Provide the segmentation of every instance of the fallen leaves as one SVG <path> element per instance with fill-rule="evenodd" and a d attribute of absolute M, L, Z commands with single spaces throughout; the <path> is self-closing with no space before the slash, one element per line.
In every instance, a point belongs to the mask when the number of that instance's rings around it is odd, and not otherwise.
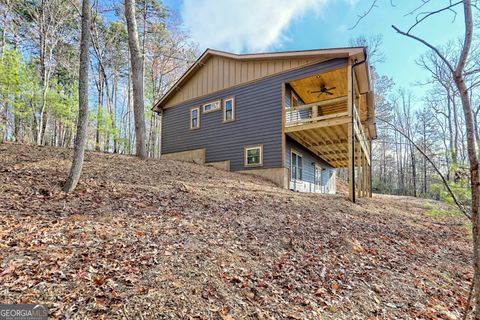
<path fill-rule="evenodd" d="M 106 277 L 98 276 L 94 276 L 96 277 L 92 277 L 94 278 L 92 279 L 95 284 L 99 286 L 102 286 L 105 282 L 107 278 Z"/>
<path fill-rule="evenodd" d="M 264 180 L 175 161 L 140 160 L 124 156 L 87 153 L 82 178 L 77 190 L 71 194 L 64 194 L 60 189 L 69 166 L 70 150 L 7 145 L 0 152 L 0 251 L 0 302 L 43 302 L 49 304 L 53 318 L 149 319 L 162 317 L 166 319 L 351 319 L 454 319 L 459 317 L 465 305 L 471 272 L 470 262 L 471 250 L 466 231 L 458 220 L 450 218 L 440 224 L 425 215 L 424 200 L 376 195 L 373 199 L 360 199 L 358 204 L 350 204 L 343 195 L 335 196 L 294 193 L 277 188 Z"/>

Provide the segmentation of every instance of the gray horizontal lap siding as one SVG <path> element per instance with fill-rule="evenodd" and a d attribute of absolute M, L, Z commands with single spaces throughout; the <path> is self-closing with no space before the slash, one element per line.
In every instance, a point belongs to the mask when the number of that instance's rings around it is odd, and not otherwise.
<path fill-rule="evenodd" d="M 278 75 L 237 87 L 224 90 L 175 107 L 169 108 L 164 111 L 162 123 L 162 154 L 206 148 L 206 162 L 212 162 L 230 160 L 231 170 L 237 170 L 249 169 L 244 167 L 244 146 L 263 144 L 263 168 L 278 168 L 283 166 L 282 159 L 282 82 L 295 79 L 340 67 L 346 63 L 346 59 L 336 59 Z M 190 109 L 218 99 L 222 99 L 222 109 L 204 114 L 200 109 L 200 129 L 190 130 Z M 235 96 L 235 121 L 223 124 L 223 99 L 230 97 Z"/>

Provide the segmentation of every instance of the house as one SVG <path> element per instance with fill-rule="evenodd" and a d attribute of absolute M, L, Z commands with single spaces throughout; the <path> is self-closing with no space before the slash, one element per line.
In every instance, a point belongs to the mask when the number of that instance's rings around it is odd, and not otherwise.
<path fill-rule="evenodd" d="M 356 196 L 371 196 L 371 142 L 376 136 L 374 97 L 365 47 L 342 48 L 251 54 L 235 54 L 207 49 L 166 94 L 151 108 L 161 115 L 162 157 L 206 164 L 229 170 L 259 175 L 271 180 L 282 187 L 304 192 L 336 193 L 336 168 L 349 168 L 350 199 L 354 201 Z"/>

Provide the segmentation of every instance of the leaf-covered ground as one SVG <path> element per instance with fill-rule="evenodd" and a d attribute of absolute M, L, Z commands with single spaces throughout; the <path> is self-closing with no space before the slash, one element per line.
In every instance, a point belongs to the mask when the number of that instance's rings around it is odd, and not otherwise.
<path fill-rule="evenodd" d="M 69 319 L 347 319 L 457 319 L 461 317 L 469 289 L 471 252 L 469 235 L 462 218 L 434 218 L 427 214 L 425 200 L 403 197 L 373 195 L 373 199 L 360 199 L 358 205 L 348 202 L 345 195 L 300 194 L 280 189 L 261 179 L 181 162 L 151 160 L 143 161 L 127 156 L 87 152 L 83 175 L 77 190 L 69 195 L 60 191 L 70 165 L 71 150 L 8 144 L 0 146 L 0 303 L 45 303 L 49 305 L 52 318 Z"/>

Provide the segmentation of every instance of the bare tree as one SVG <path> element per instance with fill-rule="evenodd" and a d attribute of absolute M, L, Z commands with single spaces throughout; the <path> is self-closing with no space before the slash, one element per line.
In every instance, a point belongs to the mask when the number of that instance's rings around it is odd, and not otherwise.
<path fill-rule="evenodd" d="M 56 64 L 55 57 L 56 51 L 62 42 L 68 41 L 74 35 L 74 28 L 72 28 L 75 15 L 74 6 L 65 6 L 64 1 L 58 0 L 37 0 L 33 1 L 21 1 L 15 2 L 15 8 L 17 12 L 22 12 L 21 18 L 23 23 L 23 27 L 27 30 L 25 33 L 30 35 L 35 46 L 39 54 L 40 75 L 42 83 L 42 96 L 40 108 L 36 112 L 37 116 L 34 117 L 35 124 L 34 128 L 35 132 L 35 138 L 38 145 L 44 143 L 44 135 L 47 124 L 47 97 L 50 86 L 51 79 L 55 71 Z"/>
<path fill-rule="evenodd" d="M 470 164 L 470 174 L 472 199 L 471 208 L 472 212 L 471 217 L 473 228 L 474 273 L 474 292 L 473 296 L 475 300 L 475 319 L 480 319 L 480 216 L 479 212 L 480 206 L 480 193 L 479 164 L 476 149 L 475 126 L 473 111 L 471 105 L 469 90 L 466 84 L 464 72 L 472 42 L 473 28 L 472 5 L 471 0 L 466 0 L 453 3 L 446 7 L 418 18 L 416 23 L 406 32 L 392 26 L 398 33 L 411 38 L 423 44 L 429 48 L 444 62 L 453 78 L 461 100 L 465 119 L 468 156 Z M 449 10 L 459 4 L 463 5 L 465 28 L 465 34 L 459 58 L 455 65 L 443 55 L 439 49 L 425 40 L 415 35 L 411 34 L 412 29 L 421 22 L 430 16 L 438 12 Z"/>
<path fill-rule="evenodd" d="M 472 7 L 478 7 L 471 0 L 449 1 L 448 4 L 442 7 L 430 10 L 424 8 L 433 2 L 422 0 L 419 5 L 407 14 L 412 15 L 416 14 L 415 24 L 414 22 L 408 30 L 404 31 L 393 25 L 391 26 L 397 33 L 415 40 L 427 47 L 446 65 L 448 74 L 453 80 L 462 104 L 465 121 L 467 151 L 469 160 L 470 180 L 470 185 L 472 197 L 471 202 L 471 219 L 473 230 L 473 259 L 474 271 L 473 284 L 474 292 L 472 295 L 475 301 L 475 319 L 480 320 L 480 211 L 480 188 L 479 165 L 477 151 L 474 112 L 472 108 L 470 91 L 472 87 L 467 85 L 466 78 L 471 71 L 466 71 L 466 66 L 472 50 L 473 28 L 473 24 Z M 415 28 L 433 16 L 445 12 L 452 12 L 456 18 L 458 12 L 454 11 L 459 7 L 463 8 L 464 24 L 464 30 L 465 32 L 463 40 L 460 44 L 460 52 L 457 59 L 453 60 L 442 53 L 439 47 L 420 37 L 413 34 Z M 373 0 L 368 10 L 360 15 L 353 28 L 375 8 L 378 0 Z"/>
<path fill-rule="evenodd" d="M 80 56 L 79 79 L 79 114 L 77 122 L 77 130 L 74 147 L 74 156 L 70 172 L 66 182 L 63 188 L 64 192 L 70 192 L 74 190 L 80 177 L 83 165 L 84 154 L 87 138 L 88 110 L 88 85 L 89 63 L 90 32 L 91 16 L 90 0 L 83 0 L 82 9 L 82 28 L 81 33 Z"/>
<path fill-rule="evenodd" d="M 125 0 L 125 15 L 127 23 L 129 46 L 130 51 L 133 92 L 133 98 L 135 129 L 136 155 L 142 159 L 147 157 L 146 143 L 146 139 L 144 103 L 144 83 L 143 85 L 144 76 L 143 55 L 140 46 L 138 36 L 138 32 L 135 13 L 135 0 Z"/>
<path fill-rule="evenodd" d="M 457 90 L 458 90 L 462 104 L 465 119 L 468 156 L 470 164 L 470 172 L 472 199 L 471 208 L 472 212 L 471 217 L 473 228 L 474 274 L 473 284 L 474 282 L 475 314 L 475 319 L 480 319 L 480 217 L 479 213 L 480 205 L 480 193 L 479 164 L 476 149 L 475 126 L 474 116 L 471 104 L 469 90 L 465 81 L 465 68 L 472 44 L 473 27 L 472 6 L 471 0 L 466 0 L 453 3 L 441 9 L 417 16 L 416 23 L 409 28 L 408 31 L 403 31 L 396 27 L 392 26 L 398 33 L 415 40 L 430 48 L 444 63 L 447 67 L 449 73 L 453 79 Z M 433 15 L 447 10 L 451 10 L 458 5 L 463 5 L 465 32 L 460 54 L 456 64 L 452 63 L 438 48 L 427 41 L 411 33 L 416 26 Z"/>

